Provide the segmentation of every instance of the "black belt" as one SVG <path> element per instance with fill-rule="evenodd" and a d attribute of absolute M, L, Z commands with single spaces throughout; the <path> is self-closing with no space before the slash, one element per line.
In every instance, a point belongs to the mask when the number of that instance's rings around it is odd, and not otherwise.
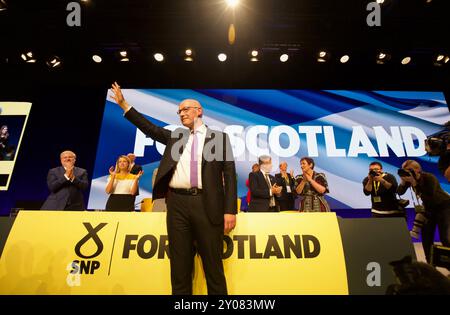
<path fill-rule="evenodd" d="M 175 193 L 186 195 L 190 195 L 194 196 L 202 193 L 203 191 L 203 190 L 196 187 L 192 187 L 194 188 L 185 189 L 179 188 L 170 188 L 170 192 L 171 191 Z"/>

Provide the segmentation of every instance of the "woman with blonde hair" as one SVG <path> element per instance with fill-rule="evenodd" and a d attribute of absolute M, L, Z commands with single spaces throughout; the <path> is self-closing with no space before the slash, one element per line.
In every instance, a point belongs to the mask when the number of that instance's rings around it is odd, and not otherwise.
<path fill-rule="evenodd" d="M 141 170 L 137 175 L 130 174 L 131 166 L 131 161 L 126 155 L 122 155 L 117 159 L 115 167 L 110 167 L 109 171 L 110 175 L 108 179 L 108 183 L 105 190 L 109 196 L 105 210 L 110 211 L 134 211 L 134 202 L 139 180 L 143 173 Z"/>

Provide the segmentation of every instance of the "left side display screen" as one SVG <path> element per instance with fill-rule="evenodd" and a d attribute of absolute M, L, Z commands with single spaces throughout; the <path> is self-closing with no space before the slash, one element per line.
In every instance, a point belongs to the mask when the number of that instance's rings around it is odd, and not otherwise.
<path fill-rule="evenodd" d="M 26 125 L 31 108 L 32 103 L 18 102 L 0 102 L 0 191 L 7 191 L 13 174 L 15 162 L 18 156 L 21 142 L 24 135 Z"/>

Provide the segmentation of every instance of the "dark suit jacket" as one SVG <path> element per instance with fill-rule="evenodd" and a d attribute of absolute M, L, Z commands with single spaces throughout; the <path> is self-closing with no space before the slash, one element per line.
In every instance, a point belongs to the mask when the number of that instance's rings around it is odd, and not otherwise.
<path fill-rule="evenodd" d="M 223 149 L 223 157 L 222 161 L 218 160 L 207 161 L 203 155 L 202 160 L 202 186 L 203 190 L 202 197 L 205 210 L 211 223 L 216 224 L 222 224 L 224 220 L 224 214 L 237 214 L 237 188 L 235 164 L 233 158 L 231 145 L 228 136 L 222 132 L 214 131 L 208 128 L 206 134 L 204 149 L 204 153 L 208 146 L 208 141 L 222 141 L 221 145 Z M 189 130 L 182 128 L 171 131 L 155 125 L 149 121 L 132 107 L 124 116 L 146 135 L 159 142 L 166 145 L 164 153 L 161 159 L 153 188 L 153 199 L 165 198 L 169 190 L 169 183 L 173 175 L 176 165 L 187 142 L 190 134 Z M 172 150 L 180 155 L 172 157 Z"/>
<path fill-rule="evenodd" d="M 280 172 L 275 175 L 275 179 L 278 186 L 282 186 L 282 189 L 281 196 L 276 198 L 279 200 L 290 200 L 293 198 L 295 190 L 295 181 L 293 177 L 288 173 L 289 183 L 290 188 L 291 186 L 291 195 L 288 195 L 287 190 L 287 186 L 286 182 L 282 176 Z"/>
<path fill-rule="evenodd" d="M 249 212 L 265 212 L 269 211 L 270 206 L 270 193 L 269 188 L 262 172 L 260 171 L 255 173 L 251 172 L 249 175 L 249 186 L 251 194 L 251 199 L 249 207 Z M 270 181 L 272 185 L 276 183 L 274 175 L 269 175 Z"/>
<path fill-rule="evenodd" d="M 41 208 L 43 210 L 64 210 L 70 200 L 70 205 L 80 210 L 85 210 L 84 201 L 82 191 L 88 188 L 89 182 L 87 172 L 86 170 L 78 167 L 74 167 L 74 178 L 73 182 L 67 180 L 64 175 L 65 171 L 64 167 L 60 166 L 49 170 L 47 178 L 47 184 L 51 193 Z"/>
<path fill-rule="evenodd" d="M 134 164 L 130 171 L 131 174 L 136 175 L 141 171 L 142 171 L 142 166 L 137 164 Z"/>
<path fill-rule="evenodd" d="M 143 170 L 141 165 L 135 164 L 134 164 L 130 171 L 131 174 L 136 175 L 141 171 Z M 135 196 L 139 195 L 139 186 L 138 186 Z"/>

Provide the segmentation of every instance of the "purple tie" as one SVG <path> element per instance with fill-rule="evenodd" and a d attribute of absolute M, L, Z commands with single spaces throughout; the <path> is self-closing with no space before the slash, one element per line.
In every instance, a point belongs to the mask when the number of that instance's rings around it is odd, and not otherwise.
<path fill-rule="evenodd" d="M 190 170 L 190 182 L 191 188 L 196 187 L 198 187 L 198 174 L 197 153 L 197 136 L 195 130 L 193 133 L 193 138 L 191 148 Z"/>

